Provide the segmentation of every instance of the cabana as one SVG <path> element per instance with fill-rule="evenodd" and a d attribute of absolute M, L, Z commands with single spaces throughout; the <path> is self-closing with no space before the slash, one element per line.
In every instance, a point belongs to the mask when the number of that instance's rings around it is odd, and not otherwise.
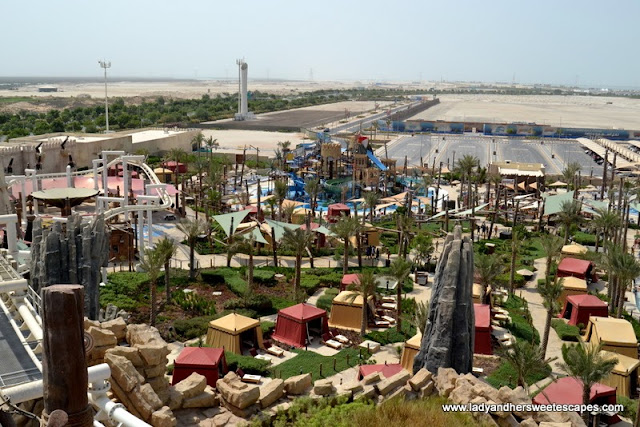
<path fill-rule="evenodd" d="M 411 373 L 413 373 L 413 365 L 414 359 L 418 352 L 420 348 L 422 338 L 422 334 L 419 332 L 404 343 L 401 359 L 401 363 L 402 367 Z"/>
<path fill-rule="evenodd" d="M 486 304 L 474 304 L 475 322 L 475 330 L 474 353 L 492 355 L 491 334 L 490 306 Z"/>
<path fill-rule="evenodd" d="M 340 203 L 336 203 L 328 206 L 328 210 L 327 217 L 328 222 L 333 223 L 337 222 L 339 218 L 343 215 L 349 216 L 351 209 L 347 205 Z"/>
<path fill-rule="evenodd" d="M 295 347 L 303 347 L 312 340 L 312 336 L 322 337 L 322 335 L 328 332 L 328 328 L 327 315 L 326 311 L 305 303 L 301 303 L 278 311 L 275 330 L 272 336 L 273 339 Z"/>
<path fill-rule="evenodd" d="M 565 255 L 569 255 L 578 256 L 584 254 L 588 252 L 588 248 L 582 245 L 575 243 L 570 245 L 565 245 L 562 247 L 561 254 Z"/>
<path fill-rule="evenodd" d="M 569 295 L 586 295 L 588 291 L 588 287 L 586 281 L 582 279 L 574 277 L 563 277 L 563 290 L 559 300 L 563 305 Z"/>
<path fill-rule="evenodd" d="M 583 383 L 572 377 L 564 377 L 558 379 L 545 388 L 533 398 L 533 404 L 552 404 L 581 405 L 583 402 Z M 616 389 L 600 383 L 597 383 L 592 386 L 590 396 L 590 403 L 602 405 L 607 404 L 616 404 Z M 619 417 L 615 415 L 611 417 L 604 417 L 603 421 L 612 424 L 619 421 Z"/>
<path fill-rule="evenodd" d="M 568 320 L 568 324 L 576 326 L 580 324 L 586 326 L 589 322 L 589 317 L 593 316 L 604 317 L 608 317 L 608 307 L 606 303 L 595 296 L 586 294 L 588 295 L 570 295 L 566 297 L 566 300 L 560 317 Z"/>
<path fill-rule="evenodd" d="M 172 380 L 172 386 L 186 378 L 195 372 L 206 377 L 207 385 L 215 388 L 217 380 L 225 375 L 227 371 L 227 366 L 223 348 L 193 347 L 186 347 L 180 352 L 179 356 L 175 359 Z"/>
<path fill-rule="evenodd" d="M 617 394 L 632 398 L 637 397 L 638 377 L 640 362 L 639 360 L 619 354 L 606 351 L 601 351 L 601 356 L 606 360 L 616 358 L 618 362 L 609 376 L 601 381 L 604 384 L 616 388 Z"/>
<path fill-rule="evenodd" d="M 209 325 L 206 340 L 206 345 L 213 347 L 221 347 L 225 350 L 238 354 L 242 354 L 244 350 L 248 350 L 252 348 L 264 348 L 262 337 L 262 330 L 258 320 L 233 313 L 228 315 L 210 322 Z"/>
<path fill-rule="evenodd" d="M 604 317 L 598 317 L 590 316 L 585 335 L 582 338 L 585 343 L 589 343 L 595 345 L 602 344 L 602 349 L 620 354 L 636 359 L 638 359 L 638 343 L 632 325 L 628 320 Z"/>
<path fill-rule="evenodd" d="M 401 364 L 379 364 L 375 365 L 361 365 L 359 369 L 358 376 L 358 381 L 370 374 L 377 372 L 382 374 L 385 378 L 389 378 L 398 373 L 402 371 L 403 367 Z"/>
<path fill-rule="evenodd" d="M 564 257 L 558 265 L 557 272 L 558 277 L 576 277 L 585 280 L 592 280 L 593 270 L 594 264 L 590 261 L 568 257 Z"/>
<path fill-rule="evenodd" d="M 481 299 L 482 293 L 482 285 L 477 283 L 473 283 L 472 290 L 472 295 L 473 303 L 476 304 L 480 304 L 482 303 Z"/>
<path fill-rule="evenodd" d="M 331 308 L 331 313 L 328 326 L 332 328 L 337 328 L 357 331 L 361 330 L 362 319 L 363 299 L 362 295 L 356 292 L 350 291 L 343 291 L 336 296 L 333 300 Z M 371 295 L 367 305 L 369 310 L 369 320 L 374 320 L 374 311 L 372 307 L 373 303 L 373 298 Z"/>
<path fill-rule="evenodd" d="M 345 290 L 346 290 L 346 288 L 353 284 L 359 284 L 359 275 L 357 274 L 345 274 L 342 279 L 341 281 L 340 290 L 341 292 Z"/>

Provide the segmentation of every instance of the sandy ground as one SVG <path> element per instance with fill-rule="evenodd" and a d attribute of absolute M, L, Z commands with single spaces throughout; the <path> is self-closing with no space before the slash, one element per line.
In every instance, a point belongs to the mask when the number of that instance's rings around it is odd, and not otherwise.
<path fill-rule="evenodd" d="M 272 132 L 262 131 L 236 130 L 209 130 L 205 129 L 201 131 L 206 138 L 212 136 L 221 145 L 217 152 L 232 152 L 241 153 L 245 145 L 248 149 L 248 155 L 255 154 L 255 148 L 249 148 L 249 146 L 258 147 L 260 150 L 260 156 L 264 155 L 272 157 L 277 146 L 278 142 L 291 141 L 291 148 L 302 142 L 304 135 L 300 133 Z"/>
<path fill-rule="evenodd" d="M 534 122 L 540 124 L 573 127 L 640 129 L 640 99 L 611 97 L 575 96 L 550 96 L 540 95 L 532 96 L 486 95 L 445 95 L 440 96 L 441 103 L 413 117 L 413 119 L 459 121 L 512 122 Z"/>

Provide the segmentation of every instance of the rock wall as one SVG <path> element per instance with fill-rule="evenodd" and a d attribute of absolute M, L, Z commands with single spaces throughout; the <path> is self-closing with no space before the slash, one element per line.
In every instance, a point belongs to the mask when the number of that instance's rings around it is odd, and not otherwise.
<path fill-rule="evenodd" d="M 474 316 L 472 294 L 474 264 L 472 243 L 467 237 L 463 238 L 460 226 L 456 226 L 453 232 L 446 237 L 443 250 L 436 269 L 428 317 L 419 352 L 415 357 L 413 371 L 417 372 L 423 367 L 434 373 L 441 367 L 452 368 L 461 373 L 469 373 L 472 368 L 474 343 Z"/>
<path fill-rule="evenodd" d="M 31 286 L 38 292 L 44 287 L 54 284 L 82 284 L 85 289 L 85 315 L 91 319 L 98 319 L 99 313 L 99 284 L 101 280 L 101 268 L 107 266 L 109 250 L 109 233 L 105 225 L 104 218 L 100 215 L 93 221 L 89 223 L 82 223 L 82 219 L 77 213 L 68 217 L 65 226 L 58 221 L 48 228 L 43 228 L 41 219 L 37 218 L 34 222 L 33 237 L 31 252 Z"/>

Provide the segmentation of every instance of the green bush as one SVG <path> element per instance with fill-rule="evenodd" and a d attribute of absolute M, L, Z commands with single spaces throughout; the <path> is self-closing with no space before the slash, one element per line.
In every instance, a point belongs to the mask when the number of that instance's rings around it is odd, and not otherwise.
<path fill-rule="evenodd" d="M 638 401 L 634 400 L 622 395 L 617 395 L 617 403 L 624 406 L 623 412 L 622 410 L 621 415 L 632 420 L 635 420 L 637 409 Z"/>
<path fill-rule="evenodd" d="M 519 297 L 512 295 L 507 300 L 504 307 L 508 312 L 513 322 L 506 327 L 513 334 L 516 339 L 523 339 L 526 341 L 536 344 L 540 344 L 540 337 L 538 332 L 532 325 L 530 321 L 530 314 L 526 305 L 526 301 Z"/>
<path fill-rule="evenodd" d="M 551 325 L 557 333 L 560 339 L 564 341 L 572 341 L 576 342 L 579 341 L 580 329 L 576 326 L 567 324 L 563 320 L 559 319 L 552 319 Z"/>
<path fill-rule="evenodd" d="M 225 350 L 225 357 L 229 371 L 235 371 L 240 368 L 245 374 L 251 374 L 264 376 L 268 376 L 270 373 L 268 366 L 269 362 L 253 358 L 254 357 L 239 355 Z"/>
<path fill-rule="evenodd" d="M 416 328 L 409 322 L 405 320 L 402 323 L 402 332 L 398 332 L 396 327 L 392 327 L 382 331 L 372 331 L 366 334 L 365 338 L 379 343 L 384 345 L 392 343 L 403 342 L 412 337 L 416 334 Z"/>
<path fill-rule="evenodd" d="M 572 240 L 576 243 L 583 245 L 594 246 L 595 244 L 595 236 L 594 234 L 590 234 L 579 231 L 577 231 L 574 235 Z"/>
<path fill-rule="evenodd" d="M 193 292 L 186 293 L 182 291 L 177 291 L 173 297 L 173 301 L 185 311 L 195 316 L 216 315 L 215 303 L 214 301 L 205 299 L 205 298 Z"/>
<path fill-rule="evenodd" d="M 265 336 L 273 332 L 274 328 L 275 328 L 275 324 L 274 322 L 266 321 L 261 321 L 260 324 L 262 330 L 263 336 Z"/>
<path fill-rule="evenodd" d="M 416 308 L 416 302 L 414 298 L 403 298 L 401 301 L 401 313 L 406 314 L 412 317 L 415 312 Z"/>
<path fill-rule="evenodd" d="M 274 277 L 276 273 L 273 271 L 259 269 L 255 269 L 253 273 L 253 278 L 255 283 L 267 286 L 271 286 L 275 285 L 275 279 Z"/>
<path fill-rule="evenodd" d="M 244 302 L 242 299 L 238 298 L 233 298 L 224 302 L 223 306 L 225 310 L 233 310 L 246 307 L 245 306 Z"/>
<path fill-rule="evenodd" d="M 138 308 L 140 304 L 140 300 L 142 296 L 148 295 L 147 289 L 149 281 L 148 274 L 139 272 L 117 272 L 108 275 L 108 284 L 100 290 L 100 305 L 105 308 L 108 304 L 112 304 L 123 310 L 132 311 Z"/>
<path fill-rule="evenodd" d="M 503 386 L 507 386 L 511 388 L 515 388 L 517 383 L 517 374 L 512 365 L 507 362 L 502 362 L 495 371 L 490 374 L 487 378 L 487 382 L 497 389 L 501 388 Z M 529 375 L 525 379 L 528 385 L 535 383 L 549 376 L 551 372 L 551 368 L 548 364 L 544 370 L 544 371 Z"/>
<path fill-rule="evenodd" d="M 318 298 L 316 305 L 317 307 L 324 310 L 329 311 L 331 307 L 333 299 L 335 298 L 335 295 L 323 295 Z"/>
<path fill-rule="evenodd" d="M 307 276 L 302 278 L 301 279 L 300 286 L 308 295 L 312 295 L 320 286 L 320 279 L 317 277 L 311 276 Z"/>
<path fill-rule="evenodd" d="M 239 309 L 225 310 L 217 315 L 213 318 L 217 319 L 233 313 L 235 313 L 246 317 L 253 318 L 257 318 L 258 316 L 256 312 L 256 311 L 250 309 L 242 308 L 237 308 Z"/>
<path fill-rule="evenodd" d="M 186 319 L 179 319 L 174 321 L 173 324 L 174 331 L 182 341 L 200 337 L 206 335 L 210 321 L 215 319 L 217 316 L 202 316 Z"/>
<path fill-rule="evenodd" d="M 215 285 L 221 284 L 225 283 L 226 272 L 224 271 L 227 269 L 217 269 L 215 270 L 202 270 L 201 275 L 202 281 L 208 284 Z"/>
<path fill-rule="evenodd" d="M 253 310 L 260 314 L 263 313 L 271 313 L 273 310 L 273 304 L 271 300 L 267 296 L 260 294 L 254 294 L 249 297 L 247 301 L 246 308 Z"/>
<path fill-rule="evenodd" d="M 279 310 L 292 306 L 296 304 L 296 302 L 285 297 L 271 296 L 270 299 L 272 303 L 274 311 L 275 310 Z"/>
<path fill-rule="evenodd" d="M 627 313 L 623 313 L 623 318 L 630 322 L 632 326 L 637 339 L 640 340 L 640 324 L 637 320 Z"/>

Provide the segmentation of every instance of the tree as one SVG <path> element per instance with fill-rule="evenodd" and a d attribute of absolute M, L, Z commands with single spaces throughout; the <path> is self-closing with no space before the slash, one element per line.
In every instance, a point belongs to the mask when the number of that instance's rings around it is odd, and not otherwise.
<path fill-rule="evenodd" d="M 167 158 L 176 162 L 175 171 L 174 170 L 176 182 L 175 183 L 177 188 L 180 181 L 180 172 L 179 163 L 186 157 L 186 153 L 183 149 L 179 148 L 172 148 L 169 152 Z M 184 187 L 182 190 L 184 191 Z"/>
<path fill-rule="evenodd" d="M 248 290 L 247 295 L 250 295 L 253 285 L 253 278 L 254 264 L 253 251 L 255 244 L 255 239 L 252 233 L 246 234 L 236 234 L 231 237 L 227 246 L 227 267 L 229 267 L 233 255 L 240 253 L 246 253 L 249 257 L 247 265 L 247 274 Z"/>
<path fill-rule="evenodd" d="M 604 239 L 602 242 L 602 246 L 606 248 L 610 240 L 611 235 L 615 234 L 615 231 L 622 226 L 622 221 L 619 215 L 615 211 L 602 208 L 596 208 L 596 213 L 589 223 L 589 229 L 594 233 L 596 238 L 595 245 L 595 250 L 597 253 L 600 246 L 600 235 L 602 234 Z"/>
<path fill-rule="evenodd" d="M 474 204 L 472 192 L 472 184 L 475 171 L 479 164 L 479 159 L 474 156 L 465 154 L 458 162 L 457 169 L 461 176 L 462 182 L 461 187 L 466 181 L 467 187 L 467 201 L 466 205 L 468 209 L 470 207 L 473 209 Z M 473 218 L 470 222 L 471 234 L 471 240 L 474 241 L 474 236 L 475 228 Z M 475 213 L 472 212 L 472 218 Z"/>
<path fill-rule="evenodd" d="M 405 280 L 409 275 L 411 273 L 412 263 L 403 258 L 399 257 L 390 264 L 390 274 L 397 280 L 396 289 L 397 306 L 396 315 L 396 327 L 398 332 L 402 331 L 401 325 L 402 287 Z"/>
<path fill-rule="evenodd" d="M 331 226 L 331 231 L 344 241 L 344 251 L 343 270 L 343 274 L 347 274 L 348 268 L 349 238 L 355 236 L 359 231 L 360 225 L 357 219 L 343 214 L 338 221 Z"/>
<path fill-rule="evenodd" d="M 581 164 L 577 162 L 569 162 L 565 168 L 562 172 L 562 176 L 566 183 L 568 184 L 568 188 L 575 190 L 574 180 L 576 175 L 582 168 Z"/>
<path fill-rule="evenodd" d="M 543 300 L 543 305 L 547 312 L 543 337 L 541 348 L 543 358 L 546 354 L 552 318 L 561 308 L 561 305 L 559 299 L 564 289 L 564 279 L 560 278 L 552 281 L 548 278 L 544 281 L 539 283 L 537 287 L 539 293 Z"/>
<path fill-rule="evenodd" d="M 509 294 L 513 296 L 515 284 L 515 270 L 516 262 L 522 243 L 521 239 L 525 236 L 521 236 L 521 231 L 516 227 L 512 227 L 511 246 L 511 254 L 510 269 L 509 290 Z"/>
<path fill-rule="evenodd" d="M 297 299 L 298 291 L 300 287 L 302 258 L 307 251 L 313 240 L 313 234 L 308 230 L 304 230 L 301 228 L 294 229 L 296 230 L 285 229 L 282 240 L 282 245 L 292 250 L 295 254 L 296 259 L 295 264 L 294 294 Z"/>
<path fill-rule="evenodd" d="M 378 193 L 374 191 L 365 192 L 364 197 L 365 205 L 369 210 L 370 223 L 373 223 L 373 219 L 374 213 L 375 208 L 379 202 L 380 197 Z M 365 216 L 363 213 L 363 223 Z"/>
<path fill-rule="evenodd" d="M 194 280 L 196 276 L 195 255 L 195 245 L 199 236 L 206 232 L 206 224 L 200 220 L 193 220 L 185 218 L 177 225 L 178 229 L 184 233 L 190 250 L 189 263 L 189 279 Z"/>
<path fill-rule="evenodd" d="M 366 333 L 366 329 L 368 325 L 368 313 L 369 309 L 368 302 L 369 297 L 374 296 L 377 290 L 377 286 L 375 281 L 375 277 L 372 271 L 367 271 L 358 275 L 358 281 L 350 285 L 348 289 L 355 292 L 349 296 L 349 300 L 353 301 L 360 296 L 363 298 L 361 327 L 360 333 L 363 337 Z"/>
<path fill-rule="evenodd" d="M 561 239 L 554 235 L 546 234 L 541 236 L 540 240 L 540 244 L 546 257 L 546 265 L 545 280 L 550 281 L 551 272 L 553 261 L 560 255 L 562 248 L 563 244 Z"/>
<path fill-rule="evenodd" d="M 429 314 L 429 306 L 427 302 L 422 301 L 416 303 L 416 307 L 412 321 L 413 326 L 418 330 L 420 334 L 423 334 Z"/>
<path fill-rule="evenodd" d="M 317 199 L 320 189 L 320 182 L 318 178 L 314 178 L 306 181 L 304 188 L 310 199 L 310 205 L 313 217 L 315 217 L 315 210 L 317 203 Z"/>
<path fill-rule="evenodd" d="M 584 345 L 576 345 L 568 346 L 563 343 L 562 350 L 562 354 L 564 362 L 560 364 L 561 369 L 565 371 L 568 375 L 583 383 L 583 404 L 588 405 L 590 401 L 590 396 L 593 385 L 608 377 L 618 362 L 617 358 L 606 359 L 601 355 L 602 345 L 596 345 L 588 343 Z M 584 411 L 582 415 L 586 425 L 589 425 L 589 411 Z"/>
<path fill-rule="evenodd" d="M 160 252 L 163 259 L 165 274 L 164 281 L 165 279 L 165 284 L 166 298 L 167 304 L 171 304 L 170 276 L 170 261 L 172 257 L 176 254 L 177 248 L 177 244 L 174 240 L 169 238 L 165 236 L 156 244 L 155 248 Z"/>
<path fill-rule="evenodd" d="M 153 249 L 146 248 L 143 255 L 140 260 L 140 268 L 148 274 L 150 283 L 150 303 L 151 307 L 150 314 L 150 325 L 155 327 L 155 323 L 157 311 L 157 281 L 164 262 L 164 254 L 155 248 Z"/>
<path fill-rule="evenodd" d="M 629 284 L 640 275 L 640 265 L 633 255 L 627 252 L 619 246 L 612 244 L 608 251 L 607 263 L 609 268 L 610 273 L 614 276 L 612 298 L 613 305 L 612 310 L 616 315 L 619 319 L 622 314 L 622 310 L 624 302 L 625 293 Z"/>
<path fill-rule="evenodd" d="M 406 258 L 411 237 L 411 230 L 414 224 L 414 219 L 407 215 L 397 214 L 396 219 L 398 228 L 400 232 L 399 234 L 398 255 Z"/>
<path fill-rule="evenodd" d="M 558 221 L 563 225 L 564 231 L 564 240 L 563 244 L 566 245 L 567 244 L 571 227 L 580 223 L 582 218 L 581 213 L 581 209 L 580 202 L 574 200 L 566 201 L 561 204 L 561 211 L 557 213 Z"/>
<path fill-rule="evenodd" d="M 487 302 L 487 293 L 488 287 L 495 283 L 498 276 L 504 272 L 504 264 L 502 259 L 494 255 L 480 254 L 474 256 L 474 272 L 477 279 L 482 288 L 481 291 L 481 297 L 480 299 L 483 304 Z"/>
<path fill-rule="evenodd" d="M 528 395 L 528 386 L 526 378 L 537 373 L 546 371 L 547 363 L 544 359 L 540 347 L 521 339 L 516 341 L 513 346 L 509 349 L 502 348 L 497 351 L 498 355 L 511 365 L 517 374 L 516 385 L 523 387 Z"/>
<path fill-rule="evenodd" d="M 279 210 L 279 215 L 281 221 L 282 219 L 282 205 L 287 196 L 288 192 L 288 184 L 286 180 L 277 180 L 274 184 L 274 188 L 273 193 L 277 201 Z"/>
<path fill-rule="evenodd" d="M 414 261 L 416 265 L 424 267 L 430 260 L 434 250 L 433 239 L 429 234 L 424 232 L 419 232 L 414 239 L 414 243 L 415 245 L 413 249 L 414 257 Z"/>

